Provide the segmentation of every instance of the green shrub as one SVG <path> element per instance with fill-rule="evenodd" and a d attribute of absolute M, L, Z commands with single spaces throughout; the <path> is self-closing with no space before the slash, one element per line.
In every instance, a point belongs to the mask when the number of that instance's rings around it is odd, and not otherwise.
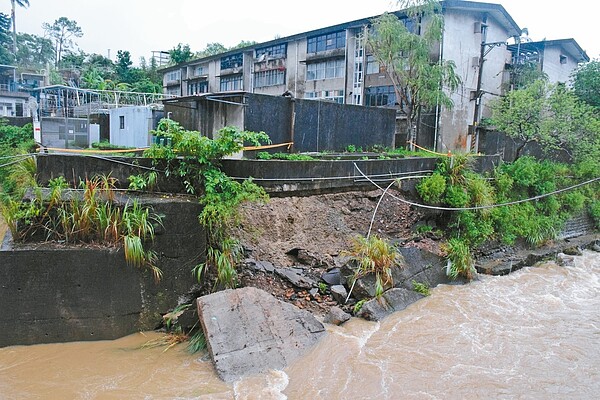
<path fill-rule="evenodd" d="M 452 185 L 447 186 L 446 194 L 444 199 L 447 204 L 451 207 L 459 208 L 468 206 L 470 201 L 470 197 L 468 192 L 466 188 L 461 185 L 450 184 Z"/>
<path fill-rule="evenodd" d="M 0 147 L 7 147 L 15 149 L 19 148 L 27 152 L 32 150 L 35 146 L 33 135 L 33 125 L 29 123 L 21 127 L 10 125 L 8 124 L 8 120 L 4 119 L 0 119 Z"/>
<path fill-rule="evenodd" d="M 423 179 L 420 182 L 416 187 L 417 191 L 420 196 L 426 203 L 431 204 L 438 204 L 442 201 L 444 194 L 446 191 L 446 178 L 438 172 L 434 172 L 431 176 Z"/>
<path fill-rule="evenodd" d="M 150 157 L 167 161 L 166 175 L 179 177 L 189 194 L 201 194 L 199 201 L 203 208 L 197 220 L 206 228 L 208 236 L 206 262 L 195 267 L 192 272 L 199 281 L 208 276 L 215 276 L 215 289 L 222 287 L 235 287 L 237 280 L 236 266 L 241 256 L 241 248 L 236 239 L 230 236 L 231 229 L 239 220 L 239 206 L 246 201 L 266 201 L 268 197 L 265 191 L 250 179 L 239 182 L 226 175 L 219 167 L 219 160 L 224 157 L 241 151 L 246 143 L 256 146 L 270 142 L 269 137 L 263 132 L 243 131 L 235 127 L 223 127 L 213 139 L 209 139 L 198 132 L 185 130 L 175 121 L 164 119 L 159 122 L 156 130 L 152 131 L 153 135 L 170 139 L 153 145 L 143 154 Z M 138 177 L 133 179 L 132 184 L 143 187 L 145 182 Z M 213 274 L 209 275 L 209 269 Z"/>

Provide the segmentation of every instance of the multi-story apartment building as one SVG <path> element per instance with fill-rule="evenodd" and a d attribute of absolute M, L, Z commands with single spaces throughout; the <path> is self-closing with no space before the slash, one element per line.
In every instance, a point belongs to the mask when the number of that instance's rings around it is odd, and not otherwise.
<path fill-rule="evenodd" d="M 514 65 L 529 63 L 537 65 L 539 71 L 545 74 L 550 82 L 569 84 L 572 72 L 578 67 L 579 63 L 590 61 L 587 55 L 574 39 L 570 38 L 568 39 L 537 41 L 520 41 L 509 46 L 513 57 L 512 61 Z"/>
<path fill-rule="evenodd" d="M 365 48 L 362 38 L 372 18 L 366 18 L 294 35 L 165 68 L 163 83 L 165 93 L 180 96 L 190 96 L 216 92 L 239 91 L 273 95 L 287 94 L 297 98 L 327 100 L 340 103 L 379 107 L 393 107 L 398 109 L 398 131 L 402 130 L 403 113 L 398 104 L 392 83 L 385 71 Z M 498 4 L 453 0 L 441 1 L 445 24 L 443 38 L 436 48 L 431 49 L 433 60 L 453 60 L 462 82 L 458 90 L 450 95 L 455 105 L 450 109 L 439 106 L 422 118 L 417 139 L 419 144 L 439 151 L 456 150 L 477 150 L 478 126 L 480 120 L 489 115 L 488 102 L 509 88 L 509 67 L 513 57 L 507 41 L 521 36 L 521 29 L 503 7 Z M 553 67 L 545 64 L 544 69 L 560 68 L 561 72 L 549 76 L 558 79 L 568 76 L 577 63 L 588 59 L 578 46 L 576 50 L 561 53 Z M 406 25 L 412 23 L 401 10 L 395 13 Z M 397 146 L 405 145 L 400 141 L 396 141 Z"/>

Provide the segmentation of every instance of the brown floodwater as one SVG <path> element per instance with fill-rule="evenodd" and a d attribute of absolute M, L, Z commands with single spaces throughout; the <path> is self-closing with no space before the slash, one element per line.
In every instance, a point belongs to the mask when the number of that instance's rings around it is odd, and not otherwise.
<path fill-rule="evenodd" d="M 328 334 L 311 352 L 288 368 L 242 379 L 232 384 L 225 384 L 219 380 L 206 356 L 189 355 L 183 345 L 165 351 L 161 348 L 142 348 L 143 344 L 157 337 L 156 333 L 142 333 L 111 341 L 9 347 L 0 349 L 0 399 L 332 399 L 598 399 L 600 391 L 600 257 L 598 253 L 586 252 L 573 266 L 561 267 L 553 263 L 521 270 L 504 277 L 483 276 L 480 280 L 464 286 L 443 285 L 432 290 L 432 295 L 377 323 L 354 319 L 340 327 L 328 326 Z"/>

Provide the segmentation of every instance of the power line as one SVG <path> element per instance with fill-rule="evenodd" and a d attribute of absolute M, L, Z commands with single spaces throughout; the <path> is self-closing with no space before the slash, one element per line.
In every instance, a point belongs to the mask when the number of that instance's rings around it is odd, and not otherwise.
<path fill-rule="evenodd" d="M 544 194 L 525 199 L 509 202 L 497 204 L 468 207 L 443 207 L 433 206 L 412 202 L 390 194 L 391 197 L 404 203 L 417 207 L 445 211 L 459 211 L 480 210 L 513 205 L 522 203 L 541 199 L 546 197 L 564 192 L 599 181 L 600 181 L 600 177 L 598 177 L 566 188 L 560 189 Z M 359 171 L 359 173 L 363 176 L 379 189 L 384 190 L 383 188 L 373 181 L 361 171 L 359 167 L 354 163 L 355 168 Z"/>

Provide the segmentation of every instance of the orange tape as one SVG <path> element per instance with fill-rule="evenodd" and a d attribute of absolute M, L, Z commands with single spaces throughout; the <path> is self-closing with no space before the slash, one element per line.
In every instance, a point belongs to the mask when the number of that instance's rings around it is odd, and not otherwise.
<path fill-rule="evenodd" d="M 272 145 L 258 146 L 254 146 L 244 147 L 243 150 L 256 150 L 273 148 L 287 146 L 288 150 L 293 144 L 293 142 L 289 142 L 285 143 Z"/>

